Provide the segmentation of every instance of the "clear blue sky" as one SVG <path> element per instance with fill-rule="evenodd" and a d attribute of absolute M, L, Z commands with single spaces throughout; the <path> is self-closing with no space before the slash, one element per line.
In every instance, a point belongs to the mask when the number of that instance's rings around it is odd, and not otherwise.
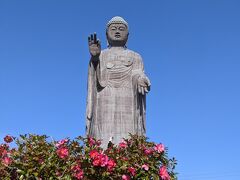
<path fill-rule="evenodd" d="M 104 48 L 106 48 L 105 25 L 110 18 L 116 15 L 124 17 L 128 21 L 130 28 L 128 48 L 140 53 L 144 59 L 145 69 L 152 83 L 152 88 L 147 98 L 147 135 L 152 141 L 161 142 L 168 146 L 170 156 L 175 156 L 178 160 L 177 170 L 180 174 L 178 179 L 183 180 L 224 179 L 233 180 L 240 179 L 240 140 L 240 7 L 240 0 L 153 0 L 149 1 L 133 0 L 110 1 L 44 0 L 39 1 L 13 0 L 0 0 L 0 138 L 9 133 L 15 136 L 26 133 L 46 134 L 56 139 L 84 135 L 85 127 L 85 112 L 87 88 L 87 71 L 89 56 L 87 41 L 87 36 L 93 32 L 97 32 Z"/>

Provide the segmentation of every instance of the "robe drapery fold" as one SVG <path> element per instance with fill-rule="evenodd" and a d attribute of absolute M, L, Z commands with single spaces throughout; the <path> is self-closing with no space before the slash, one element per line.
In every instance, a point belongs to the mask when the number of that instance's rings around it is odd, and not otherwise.
<path fill-rule="evenodd" d="M 138 78 L 145 76 L 142 60 L 140 55 L 130 50 L 122 48 L 123 49 L 117 49 L 111 48 L 102 51 L 98 60 L 91 59 L 89 63 L 88 76 L 88 90 L 86 116 L 86 134 L 88 135 L 102 140 L 102 147 L 106 148 L 110 138 L 112 139 L 112 143 L 117 144 L 124 138 L 128 137 L 129 133 L 141 135 L 145 135 L 146 131 L 145 115 L 146 113 L 146 96 L 138 93 Z"/>

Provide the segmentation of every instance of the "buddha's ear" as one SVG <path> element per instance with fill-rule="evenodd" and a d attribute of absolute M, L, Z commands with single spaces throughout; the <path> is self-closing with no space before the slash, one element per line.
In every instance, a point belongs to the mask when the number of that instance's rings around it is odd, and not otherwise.
<path fill-rule="evenodd" d="M 107 44 L 107 47 L 111 47 L 110 46 L 108 38 L 108 32 L 106 31 Z"/>
<path fill-rule="evenodd" d="M 128 32 L 126 40 L 127 41 L 128 41 L 129 33 L 130 32 Z M 128 42 L 126 42 L 126 43 L 127 43 Z"/>
<path fill-rule="evenodd" d="M 108 27 L 106 30 L 106 36 L 108 39 Z"/>
<path fill-rule="evenodd" d="M 109 39 L 108 32 L 109 31 L 106 31 L 106 35 L 107 41 Z"/>

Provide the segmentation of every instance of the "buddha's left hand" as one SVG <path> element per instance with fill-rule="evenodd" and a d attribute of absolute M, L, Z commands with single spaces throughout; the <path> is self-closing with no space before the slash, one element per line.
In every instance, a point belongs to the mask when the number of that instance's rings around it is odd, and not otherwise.
<path fill-rule="evenodd" d="M 151 85 L 150 80 L 145 76 L 141 76 L 143 77 L 138 78 L 138 92 L 143 95 L 144 95 L 150 91 L 150 87 Z"/>

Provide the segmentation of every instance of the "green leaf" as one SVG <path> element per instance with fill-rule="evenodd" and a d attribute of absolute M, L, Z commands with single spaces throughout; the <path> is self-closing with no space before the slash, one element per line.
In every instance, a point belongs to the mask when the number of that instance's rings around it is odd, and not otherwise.
<path fill-rule="evenodd" d="M 19 180 L 23 180 L 24 178 L 24 176 L 22 174 L 19 179 Z"/>

